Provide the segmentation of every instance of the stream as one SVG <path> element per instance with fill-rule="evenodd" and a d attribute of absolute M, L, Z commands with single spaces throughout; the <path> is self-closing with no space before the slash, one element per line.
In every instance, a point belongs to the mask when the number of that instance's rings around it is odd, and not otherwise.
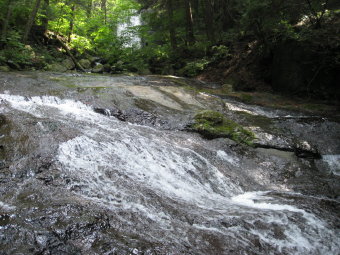
<path fill-rule="evenodd" d="M 0 73 L 0 254 L 232 254 L 338 254 L 340 250 L 339 219 L 340 125 L 339 116 L 311 116 L 301 113 L 249 105 L 231 99 L 218 97 L 184 88 L 182 78 L 147 76 L 101 76 L 36 72 Z M 195 113 L 203 109 L 214 109 L 254 131 L 257 137 L 256 148 L 240 145 L 226 138 L 208 140 L 186 130 Z M 186 81 L 194 86 L 195 81 Z"/>

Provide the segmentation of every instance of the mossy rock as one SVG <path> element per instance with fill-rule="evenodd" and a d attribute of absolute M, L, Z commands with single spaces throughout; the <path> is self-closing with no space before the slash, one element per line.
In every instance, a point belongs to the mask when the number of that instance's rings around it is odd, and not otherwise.
<path fill-rule="evenodd" d="M 91 61 L 87 59 L 81 59 L 79 62 L 80 65 L 85 69 L 90 69 L 91 67 Z"/>
<path fill-rule="evenodd" d="M 11 69 L 7 66 L 0 66 L 0 71 L 3 72 L 9 72 L 10 70 Z"/>
<path fill-rule="evenodd" d="M 218 112 L 209 110 L 204 111 L 200 112 L 194 117 L 195 122 L 189 127 L 194 131 L 199 133 L 205 137 L 209 139 L 224 137 L 229 138 L 239 143 L 245 144 L 251 146 L 253 145 L 253 140 L 255 139 L 255 135 L 251 131 L 247 130 L 240 125 L 233 121 L 228 119 L 222 114 Z"/>
<path fill-rule="evenodd" d="M 68 59 L 63 60 L 62 64 L 67 70 L 71 70 L 75 68 L 75 66 L 74 62 L 70 59 L 66 58 Z"/>
<path fill-rule="evenodd" d="M 66 67 L 61 64 L 57 63 L 54 63 L 52 64 L 47 67 L 48 71 L 57 72 L 65 72 L 67 71 L 67 67 Z"/>

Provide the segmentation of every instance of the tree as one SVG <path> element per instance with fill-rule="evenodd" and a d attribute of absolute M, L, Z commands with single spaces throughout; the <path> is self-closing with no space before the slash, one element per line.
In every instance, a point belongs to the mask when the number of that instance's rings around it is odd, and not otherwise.
<path fill-rule="evenodd" d="M 43 16 L 41 21 L 42 23 L 42 25 L 45 31 L 48 29 L 49 15 L 49 11 L 50 1 L 48 0 L 44 0 L 43 10 L 42 13 L 43 11 Z"/>
<path fill-rule="evenodd" d="M 186 32 L 187 42 L 189 45 L 193 45 L 195 41 L 194 33 L 193 28 L 193 17 L 191 4 L 191 0 L 184 0 L 186 17 Z"/>
<path fill-rule="evenodd" d="M 26 26 L 24 32 L 22 39 L 22 42 L 25 43 L 26 43 L 27 39 L 28 36 L 36 17 L 37 13 L 39 9 L 41 0 L 36 0 L 33 8 L 32 9 L 31 13 Z"/>
<path fill-rule="evenodd" d="M 209 42 L 214 43 L 215 41 L 215 35 L 214 20 L 212 4 L 211 0 L 204 0 L 204 17 L 206 32 L 207 38 Z"/>
<path fill-rule="evenodd" d="M 177 41 L 176 36 L 175 27 L 173 19 L 173 15 L 174 9 L 173 4 L 173 0 L 166 0 L 166 4 L 168 16 L 168 26 L 170 37 L 170 41 L 172 49 L 175 50 L 177 49 Z"/>
<path fill-rule="evenodd" d="M 5 5 L 6 9 L 6 15 L 3 20 L 3 22 L 1 34 L 1 46 L 5 43 L 7 34 L 8 27 L 9 21 L 11 17 L 13 9 L 13 0 L 7 0 Z"/>

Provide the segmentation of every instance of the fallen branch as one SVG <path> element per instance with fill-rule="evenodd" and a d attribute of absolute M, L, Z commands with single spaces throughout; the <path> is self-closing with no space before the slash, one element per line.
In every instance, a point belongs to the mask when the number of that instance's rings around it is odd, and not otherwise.
<path fill-rule="evenodd" d="M 61 38 L 58 37 L 58 35 L 54 34 L 53 33 L 53 37 L 59 42 L 62 47 L 70 57 L 74 63 L 75 65 L 80 71 L 85 72 L 87 71 L 79 64 L 79 63 L 75 58 L 69 49 L 67 45 L 63 42 Z"/>

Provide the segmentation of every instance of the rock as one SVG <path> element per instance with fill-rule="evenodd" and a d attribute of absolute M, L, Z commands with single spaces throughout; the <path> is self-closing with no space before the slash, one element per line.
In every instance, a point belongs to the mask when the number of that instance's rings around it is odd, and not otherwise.
<path fill-rule="evenodd" d="M 102 73 L 104 70 L 104 66 L 102 64 L 98 63 L 92 70 L 92 73 Z"/>
<path fill-rule="evenodd" d="M 222 114 L 218 112 L 209 110 L 199 112 L 194 119 L 194 123 L 189 126 L 189 130 L 197 132 L 209 139 L 224 137 L 229 138 L 237 142 L 249 145 L 253 145 L 253 141 L 255 137 L 254 133 L 250 131 L 245 129 L 240 125 L 229 119 L 228 119 Z"/>
<path fill-rule="evenodd" d="M 36 55 L 33 49 L 30 45 L 26 45 L 24 46 L 27 52 L 29 52 L 30 56 L 32 59 L 37 57 L 36 56 Z"/>
<path fill-rule="evenodd" d="M 10 68 L 8 66 L 4 65 L 5 66 L 0 66 L 0 71 L 3 72 L 9 72 L 10 70 Z"/>
<path fill-rule="evenodd" d="M 80 65 L 85 69 L 90 69 L 91 67 L 91 61 L 87 59 L 81 59 L 79 62 Z"/>
<path fill-rule="evenodd" d="M 11 60 L 8 60 L 7 63 L 8 66 L 13 69 L 17 70 L 21 70 L 21 68 L 19 64 Z"/>
<path fill-rule="evenodd" d="M 111 67 L 110 64 L 105 64 L 104 67 L 104 71 L 106 72 L 110 72 L 111 71 Z"/>
<path fill-rule="evenodd" d="M 94 110 L 95 112 L 111 117 L 115 117 L 120 120 L 141 125 L 151 126 L 158 127 L 164 129 L 170 129 L 170 127 L 169 123 L 165 120 L 163 120 L 154 115 L 150 113 L 136 108 L 130 109 L 123 111 L 117 108 L 113 108 L 113 107 L 108 109 L 106 108 L 95 107 Z"/>
<path fill-rule="evenodd" d="M 68 70 L 66 67 L 59 63 L 54 63 L 49 66 L 48 67 L 49 69 L 47 70 L 54 72 L 64 72 Z"/>
<path fill-rule="evenodd" d="M 102 59 L 99 57 L 90 57 L 89 59 L 92 65 L 92 63 L 94 63 L 98 62 Z"/>
<path fill-rule="evenodd" d="M 122 121 L 126 121 L 126 116 L 121 110 L 117 108 L 112 108 L 108 109 L 104 108 L 96 107 L 95 106 L 94 111 L 97 113 L 105 115 L 110 117 L 111 116 L 116 117 L 118 119 Z"/>
<path fill-rule="evenodd" d="M 151 75 L 152 74 L 150 70 L 147 68 L 142 68 L 144 69 L 141 69 L 137 72 L 141 75 Z"/>
<path fill-rule="evenodd" d="M 74 62 L 70 59 L 65 59 L 62 63 L 62 64 L 67 70 L 71 70 L 75 68 L 75 66 Z"/>

